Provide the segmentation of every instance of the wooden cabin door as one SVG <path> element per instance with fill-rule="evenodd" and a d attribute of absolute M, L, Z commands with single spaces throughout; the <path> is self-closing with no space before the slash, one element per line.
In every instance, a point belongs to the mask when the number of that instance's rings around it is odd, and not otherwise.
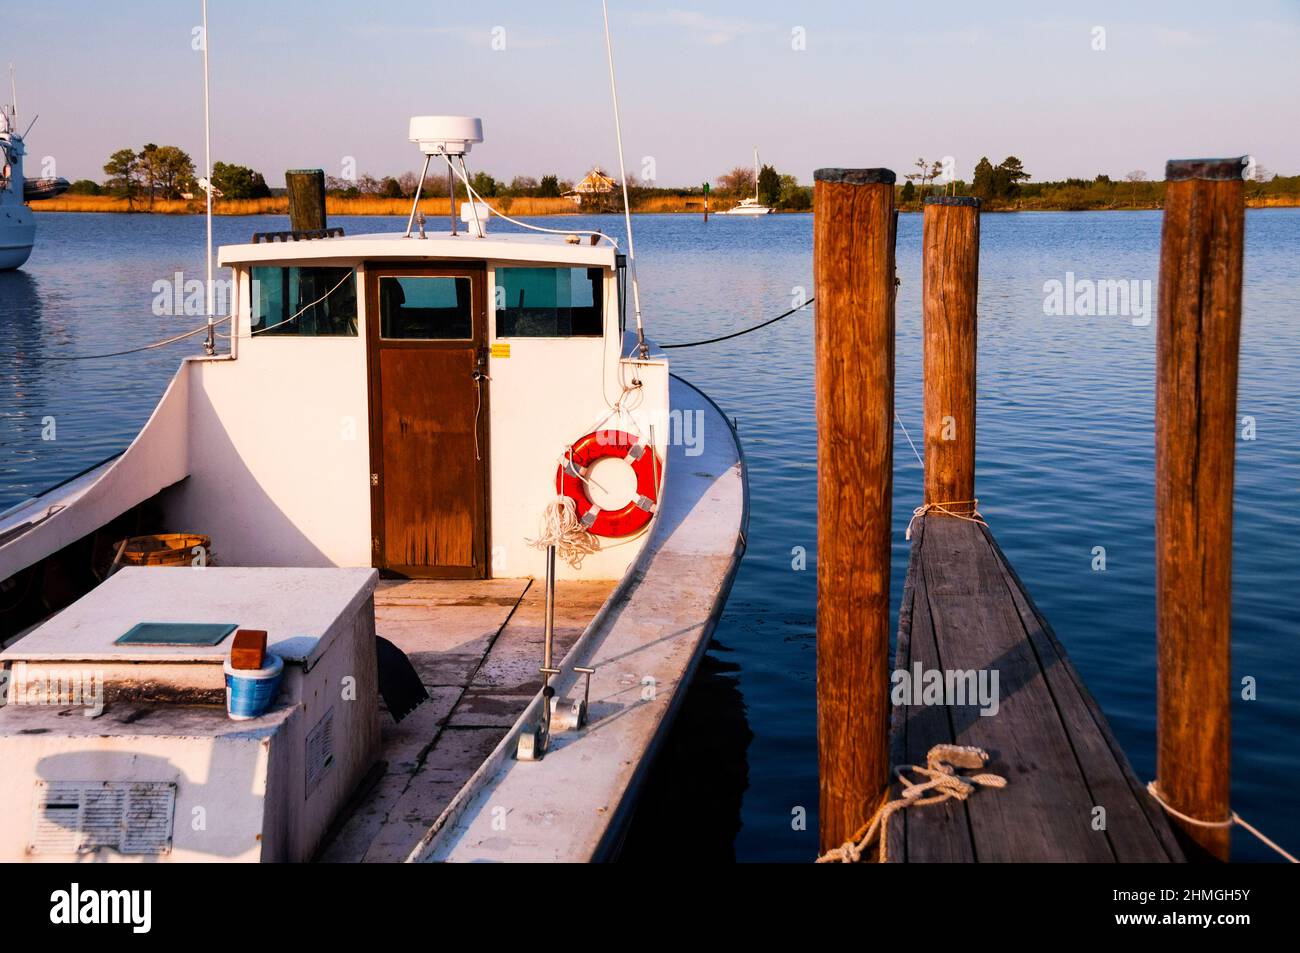
<path fill-rule="evenodd" d="M 488 384 L 486 378 L 486 272 L 484 267 L 413 268 L 367 265 L 367 318 L 370 394 L 373 565 L 393 575 L 413 577 L 486 578 L 487 571 Z"/>

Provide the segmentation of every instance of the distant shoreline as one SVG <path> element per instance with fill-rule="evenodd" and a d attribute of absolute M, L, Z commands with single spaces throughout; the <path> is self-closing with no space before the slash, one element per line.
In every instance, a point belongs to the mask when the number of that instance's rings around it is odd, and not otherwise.
<path fill-rule="evenodd" d="M 32 211 L 121 214 L 197 215 L 205 213 L 204 203 L 196 200 L 157 200 L 151 210 L 138 202 L 130 208 L 126 199 L 110 196 L 65 194 L 61 196 L 31 203 Z M 409 199 L 370 197 L 326 197 L 327 215 L 340 217 L 361 216 L 408 216 L 412 207 Z M 530 217 L 603 214 L 594 210 L 579 208 L 566 198 L 496 197 L 488 201 L 507 215 Z M 1031 199 L 1012 203 L 995 202 L 985 205 L 985 212 L 1148 211 L 1161 209 L 1159 203 L 1115 204 L 1083 208 Z M 265 199 L 219 200 L 214 205 L 214 214 L 223 216 L 288 215 L 288 200 L 285 195 Z M 657 195 L 642 206 L 633 203 L 633 212 L 639 214 L 674 214 L 704 216 L 703 204 L 699 196 L 666 197 Z M 1246 198 L 1247 208 L 1300 208 L 1300 195 L 1273 195 Z M 420 211 L 428 218 L 445 218 L 450 214 L 447 198 L 421 200 Z M 922 207 L 918 201 L 899 204 L 899 210 L 906 213 L 920 212 Z M 708 211 L 712 215 L 722 214 L 731 203 L 718 202 Z M 778 210 L 775 214 L 808 214 L 810 209 Z"/>

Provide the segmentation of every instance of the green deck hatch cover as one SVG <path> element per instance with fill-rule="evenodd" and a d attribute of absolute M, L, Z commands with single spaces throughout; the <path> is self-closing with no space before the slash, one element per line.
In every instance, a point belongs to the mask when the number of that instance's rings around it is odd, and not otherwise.
<path fill-rule="evenodd" d="M 115 644 L 178 645 L 207 646 L 216 645 L 238 628 L 236 623 L 171 623 L 145 622 L 136 624 L 127 632 L 115 640 Z"/>

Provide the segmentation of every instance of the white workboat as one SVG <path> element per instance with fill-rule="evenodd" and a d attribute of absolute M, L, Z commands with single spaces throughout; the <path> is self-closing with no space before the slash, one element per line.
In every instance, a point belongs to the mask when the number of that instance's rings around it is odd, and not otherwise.
<path fill-rule="evenodd" d="M 671 374 L 666 355 L 625 324 L 625 255 L 601 234 L 500 233 L 486 206 L 474 205 L 446 229 L 294 240 L 268 235 L 218 251 L 233 280 L 228 350 L 185 358 L 147 423 L 123 454 L 0 516 L 0 625 L 9 704 L 0 709 L 0 860 L 294 861 L 303 860 L 591 860 L 614 854 L 644 778 L 720 614 L 743 551 L 748 496 L 740 446 L 726 418 L 702 392 Z M 283 686 L 272 709 L 250 721 L 227 718 L 223 669 L 231 645 L 122 640 L 138 623 L 230 625 L 266 631 L 268 651 L 284 660 Z M 142 533 L 203 534 L 190 566 L 111 569 L 118 539 Z M 408 656 L 428 697 L 398 724 L 385 711 L 376 633 Z M 432 158 L 445 155 L 448 129 L 481 138 L 477 121 L 427 116 L 412 122 L 412 136 Z M 548 532 L 557 549 L 552 656 L 542 693 L 547 625 Z"/>
<path fill-rule="evenodd" d="M 759 196 L 758 183 L 760 171 L 760 166 L 757 146 L 754 150 L 754 158 L 755 172 L 754 176 L 755 186 L 755 193 L 753 197 L 743 199 L 735 206 L 719 214 L 743 216 L 754 216 L 772 214 L 776 209 L 761 202 Z"/>

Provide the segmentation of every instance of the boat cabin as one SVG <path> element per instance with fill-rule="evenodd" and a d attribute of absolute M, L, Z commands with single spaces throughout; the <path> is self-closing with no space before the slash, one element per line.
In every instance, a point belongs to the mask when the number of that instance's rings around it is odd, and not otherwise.
<path fill-rule="evenodd" d="M 372 566 L 399 576 L 477 578 L 536 575 L 543 555 L 527 544 L 556 488 L 556 468 L 568 445 L 602 425 L 655 439 L 661 460 L 668 414 L 666 361 L 660 356 L 640 358 L 624 325 L 619 292 L 620 258 L 612 242 L 558 235 L 433 233 L 225 245 L 218 263 L 233 270 L 235 295 L 229 356 L 189 361 L 190 478 L 164 497 L 172 525 L 202 525 L 223 565 Z M 588 578 L 619 578 L 635 546 L 615 545 L 583 561 Z M 627 495 L 614 472 L 604 490 Z"/>

